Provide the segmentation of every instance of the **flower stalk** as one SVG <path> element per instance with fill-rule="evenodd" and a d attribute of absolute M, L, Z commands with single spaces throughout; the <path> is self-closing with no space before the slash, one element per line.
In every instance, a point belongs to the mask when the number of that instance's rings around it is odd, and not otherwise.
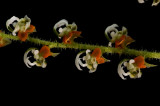
<path fill-rule="evenodd" d="M 75 42 L 71 44 L 68 44 L 60 43 L 56 41 L 50 41 L 42 40 L 38 38 L 28 37 L 29 38 L 25 41 L 33 43 L 37 45 L 47 45 L 51 48 L 56 48 L 67 49 L 67 48 L 80 50 L 84 50 L 88 49 L 93 50 L 96 48 L 100 48 L 103 54 L 104 53 L 109 53 L 116 54 L 114 53 L 122 54 L 130 56 L 138 56 L 140 55 L 146 57 L 144 58 L 160 59 L 160 52 L 154 52 L 143 50 L 130 49 L 128 48 L 122 49 L 111 47 L 102 46 L 98 45 L 93 45 L 87 44 L 77 43 Z M 3 31 L 1 34 L 0 32 L 0 37 L 7 38 L 14 41 L 19 41 L 21 42 L 18 36 L 14 36 L 10 34 L 5 34 Z"/>

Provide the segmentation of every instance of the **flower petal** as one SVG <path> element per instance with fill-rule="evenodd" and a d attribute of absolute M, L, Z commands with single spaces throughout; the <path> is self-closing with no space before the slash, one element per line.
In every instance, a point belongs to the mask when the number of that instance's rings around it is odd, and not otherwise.
<path fill-rule="evenodd" d="M 93 68 L 96 69 L 97 69 L 98 64 L 96 63 L 98 62 L 94 62 L 93 64 Z"/>
<path fill-rule="evenodd" d="M 89 70 L 89 73 L 92 73 L 96 71 L 98 69 L 96 68 Z"/>
<path fill-rule="evenodd" d="M 137 77 L 140 78 L 141 78 L 142 74 L 140 69 L 139 67 Z"/>
<path fill-rule="evenodd" d="M 16 34 L 20 29 L 21 28 L 17 25 L 16 24 L 14 31 L 13 29 L 12 35 L 16 36 Z"/>
<path fill-rule="evenodd" d="M 65 25 L 67 26 L 68 25 L 68 21 L 64 19 L 61 20 L 54 25 L 54 30 L 56 31 L 57 28 L 62 26 Z M 60 33 L 64 30 L 62 29 Z"/>
<path fill-rule="evenodd" d="M 71 28 L 72 31 L 77 31 L 77 26 L 73 21 Z"/>
<path fill-rule="evenodd" d="M 26 14 L 24 18 L 26 22 L 25 27 L 25 32 L 30 26 L 31 20 Z"/>
<path fill-rule="evenodd" d="M 8 20 L 7 19 L 6 25 L 7 29 L 12 32 L 14 30 L 9 26 L 12 24 L 15 24 L 14 26 L 17 24 L 14 23 L 14 21 L 18 21 L 18 23 L 20 19 L 17 17 L 14 16 L 12 17 Z"/>
<path fill-rule="evenodd" d="M 46 68 L 47 64 L 45 61 L 45 58 L 42 64 L 41 63 L 42 68 Z"/>
<path fill-rule="evenodd" d="M 118 31 L 118 30 L 115 28 L 119 26 L 117 24 L 113 24 L 113 25 L 107 27 L 105 31 L 105 35 L 108 40 L 110 41 L 112 41 L 110 40 L 114 38 Z M 110 34 L 112 38 L 110 39 L 109 34 L 108 36 L 108 32 Z"/>
<path fill-rule="evenodd" d="M 153 0 L 152 6 L 157 6 L 160 2 L 160 0 Z"/>
<path fill-rule="evenodd" d="M 29 59 L 31 57 L 27 57 L 28 53 L 33 50 L 32 49 L 28 50 L 26 53 L 25 51 L 24 58 L 24 62 L 28 68 L 32 68 L 29 66 L 33 66 L 36 65 L 36 62 L 31 63 Z"/>
<path fill-rule="evenodd" d="M 126 76 L 130 75 L 130 73 L 129 72 L 125 73 L 123 69 L 124 67 L 121 65 L 126 62 L 123 61 L 119 63 L 121 64 L 118 65 L 118 73 L 120 77 L 124 80 L 125 80 L 127 79 L 123 77 Z"/>
<path fill-rule="evenodd" d="M 79 65 L 83 66 L 81 67 L 86 67 L 87 65 L 88 64 L 83 64 L 81 60 L 79 59 L 81 59 L 80 56 L 81 55 L 85 52 L 81 52 L 79 53 L 78 53 L 75 60 L 75 64 L 78 69 L 78 70 L 82 70 Z"/>

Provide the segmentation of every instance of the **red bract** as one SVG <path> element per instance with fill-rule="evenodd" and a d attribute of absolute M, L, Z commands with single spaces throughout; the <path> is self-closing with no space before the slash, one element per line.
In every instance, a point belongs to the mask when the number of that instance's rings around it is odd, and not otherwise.
<path fill-rule="evenodd" d="M 64 36 L 63 39 L 63 43 L 67 44 L 71 44 L 74 40 L 76 38 L 80 36 L 81 32 L 79 31 L 71 31 L 73 32 L 69 32 L 69 34 Z"/>
<path fill-rule="evenodd" d="M 19 39 L 24 42 L 25 41 L 27 40 L 28 36 L 28 34 L 34 32 L 35 28 L 35 26 L 31 25 L 30 26 L 25 32 L 19 31 L 18 34 Z"/>
<path fill-rule="evenodd" d="M 115 48 L 119 48 L 123 49 L 124 48 L 131 43 L 135 41 L 129 36 L 122 35 L 119 39 L 115 41 Z"/>
<path fill-rule="evenodd" d="M 40 50 L 39 54 L 44 58 L 48 58 L 47 57 L 52 55 L 51 51 L 50 53 L 50 48 L 47 46 L 43 46 Z"/>
<path fill-rule="evenodd" d="M 135 65 L 139 68 L 146 68 L 145 61 L 143 56 L 139 56 L 133 59 L 135 60 Z"/>
<path fill-rule="evenodd" d="M 91 56 L 96 57 L 96 61 L 99 63 L 97 64 L 101 64 L 105 62 L 105 60 L 102 56 L 102 53 L 100 48 L 95 48 L 91 55 Z"/>

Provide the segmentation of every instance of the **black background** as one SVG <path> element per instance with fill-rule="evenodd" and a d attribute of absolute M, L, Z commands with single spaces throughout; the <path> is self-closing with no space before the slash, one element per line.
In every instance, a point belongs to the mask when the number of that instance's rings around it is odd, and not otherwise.
<path fill-rule="evenodd" d="M 18 103 L 26 104 L 32 101 L 36 103 L 43 103 L 46 99 L 45 106 L 49 101 L 53 104 L 57 103 L 60 104 L 75 104 L 73 105 L 82 104 L 106 104 L 104 105 L 119 103 L 119 105 L 123 105 L 127 104 L 127 100 L 131 104 L 149 103 L 151 99 L 158 96 L 159 86 L 158 88 L 160 77 L 159 78 L 160 71 L 160 67 L 142 70 L 143 74 L 141 79 L 129 79 L 126 81 L 122 80 L 117 73 L 118 62 L 127 56 L 111 55 L 103 55 L 112 61 L 112 62 L 99 65 L 97 70 L 94 74 L 89 74 L 86 68 L 81 73 L 75 66 L 74 61 L 76 56 L 79 51 L 71 50 L 65 50 L 53 49 L 53 51 L 62 53 L 55 58 L 50 57 L 46 59 L 47 61 L 47 68 L 43 69 L 39 67 L 32 67 L 31 69 L 27 68 L 23 61 L 23 55 L 28 48 L 33 47 L 41 48 L 41 47 L 28 42 L 22 43 L 18 42 L 14 42 L 10 45 L 2 48 L 0 48 L 0 83 L 1 93 L 5 93 L 2 99 L 8 100 L 4 104 L 12 103 L 20 104 Z M 0 11 L 0 29 L 8 33 L 5 25 L 7 20 L 13 16 L 21 18 L 28 14 L 32 21 L 31 23 L 36 26 L 37 32 L 30 36 L 37 37 L 47 40 L 56 40 L 61 41 L 54 34 L 52 29 L 55 23 L 62 19 L 67 19 L 69 23 L 76 22 L 79 31 L 82 31 L 83 38 L 78 39 L 75 41 L 92 44 L 107 45 L 108 42 L 104 36 L 104 31 L 106 27 L 115 23 L 121 27 L 123 26 L 127 27 L 130 36 L 136 40 L 136 42 L 130 45 L 130 48 L 142 50 L 156 51 L 160 51 L 159 44 L 159 33 L 160 17 L 159 15 L 160 5 L 156 7 L 151 7 L 152 0 L 148 0 L 145 4 L 138 4 L 137 0 L 115 0 L 95 1 L 57 1 L 58 0 L 32 1 L 29 0 L 25 1 L 7 1 L 1 2 Z M 159 60 L 145 60 L 150 63 L 160 64 Z M 145 101 L 141 100 L 145 98 Z"/>
<path fill-rule="evenodd" d="M 149 1 L 144 4 L 140 4 L 135 0 L 107 0 L 104 2 L 93 1 L 88 3 L 85 1 L 76 1 L 72 2 L 66 1 L 67 2 L 61 1 L 40 1 L 33 3 L 33 1 L 17 2 L 11 3 L 6 7 L 1 7 L 0 24 L 0 28 L 7 33 L 9 33 L 6 28 L 5 24 L 7 19 L 11 18 L 12 16 L 16 16 L 20 18 L 24 17 L 26 15 L 31 18 L 32 21 L 31 24 L 35 25 L 37 32 L 30 36 L 37 37 L 47 40 L 56 40 L 61 41 L 54 34 L 52 29 L 55 23 L 62 19 L 67 19 L 70 23 L 75 22 L 78 26 L 78 30 L 83 32 L 82 33 L 83 38 L 76 40 L 78 42 L 88 43 L 90 44 L 107 45 L 108 42 L 104 35 L 104 31 L 106 27 L 114 23 L 118 24 L 120 29 L 124 26 L 128 29 L 128 32 L 131 37 L 137 41 L 130 45 L 130 48 L 142 50 L 156 51 L 160 51 L 159 44 L 159 32 L 160 16 L 158 15 L 160 6 L 155 7 L 151 7 L 152 1 Z M 88 69 L 84 68 L 84 71 L 80 71 L 76 68 L 74 63 L 76 55 L 80 52 L 78 51 L 67 49 L 68 50 L 55 49 L 51 50 L 53 51 L 62 53 L 55 58 L 50 57 L 46 59 L 47 63 L 47 68 L 43 69 L 35 66 L 30 69 L 26 67 L 23 61 L 23 56 L 25 51 L 30 47 L 34 47 L 41 48 L 41 46 L 34 45 L 28 42 L 24 43 L 14 42 L 10 45 L 2 48 L 0 48 L 1 60 L 0 62 L 1 66 L 0 76 L 1 74 L 3 80 L 29 81 L 38 82 L 47 82 L 51 83 L 64 82 L 62 81 L 69 82 L 83 81 L 88 82 L 103 82 L 104 84 L 112 82 L 122 81 L 122 79 L 118 76 L 117 71 L 118 62 L 127 56 L 111 55 L 103 55 L 112 61 L 112 62 L 99 65 L 97 70 L 95 73 L 91 74 L 88 73 Z M 159 67 L 148 69 L 142 69 L 143 74 L 141 79 L 132 79 L 128 78 L 129 81 L 146 80 L 152 80 L 156 81 L 160 79 L 159 74 L 160 72 Z M 159 60 L 146 60 L 147 62 L 152 63 L 159 64 Z"/>

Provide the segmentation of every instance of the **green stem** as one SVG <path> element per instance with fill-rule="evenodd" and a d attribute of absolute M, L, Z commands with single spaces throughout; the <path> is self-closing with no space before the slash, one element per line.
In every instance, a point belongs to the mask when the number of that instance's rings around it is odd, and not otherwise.
<path fill-rule="evenodd" d="M 125 48 L 127 49 L 119 49 L 111 47 L 102 46 L 96 45 L 85 44 L 77 43 L 67 44 L 61 43 L 54 41 L 53 42 L 49 41 L 42 40 L 38 38 L 34 38 L 30 37 L 27 40 L 27 42 L 29 42 L 39 45 L 47 45 L 51 48 L 58 48 L 67 49 L 65 48 L 77 49 L 81 50 L 84 49 L 84 50 L 88 49 L 92 50 L 96 48 L 100 48 L 101 49 L 103 53 L 119 53 L 131 56 L 138 56 L 140 55 L 146 57 L 144 58 L 149 58 L 160 59 L 160 52 L 154 52 L 139 50 L 131 49 Z M 20 41 L 18 37 L 17 36 L 9 35 L 11 34 L 0 33 L 0 36 L 4 38 L 8 38 L 15 41 Z"/>

